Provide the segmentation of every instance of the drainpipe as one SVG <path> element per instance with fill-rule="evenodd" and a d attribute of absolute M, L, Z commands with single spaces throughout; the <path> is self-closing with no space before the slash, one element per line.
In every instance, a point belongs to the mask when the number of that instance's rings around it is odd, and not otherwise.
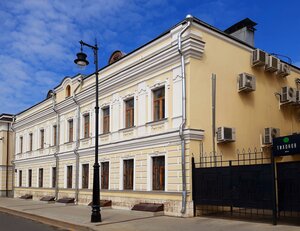
<path fill-rule="evenodd" d="M 183 34 L 188 28 L 191 24 L 193 18 L 190 14 L 186 16 L 186 21 L 187 23 L 183 29 L 182 29 L 178 35 L 178 51 L 180 55 L 181 59 L 181 66 L 182 86 L 182 122 L 180 125 L 179 129 L 179 133 L 181 141 L 181 152 L 182 172 L 182 204 L 181 213 L 185 215 L 186 209 L 186 199 L 187 195 L 186 184 L 186 174 L 185 147 L 185 141 L 183 132 L 186 125 L 186 86 L 185 65 L 185 60 L 184 56 L 182 52 L 182 41 L 181 39 Z"/>
<path fill-rule="evenodd" d="M 56 174 L 55 191 L 55 195 L 56 201 L 58 198 L 58 192 L 59 186 L 58 188 L 59 176 L 59 159 L 58 155 L 59 151 L 59 131 L 60 127 L 59 122 L 59 114 L 57 110 L 56 109 L 56 101 L 55 99 L 56 95 L 53 90 L 52 97 L 53 103 L 52 108 L 53 110 L 56 114 L 56 146 L 54 155 L 55 159 Z"/>
<path fill-rule="evenodd" d="M 8 146 L 7 150 L 7 154 L 6 171 L 6 197 L 8 197 L 8 186 L 9 176 L 8 178 L 9 173 L 8 169 L 9 161 L 9 131 L 7 135 L 8 136 L 7 140 Z M 13 160 L 11 160 L 12 166 L 12 198 L 14 195 L 14 180 L 15 164 Z M 10 128 L 12 131 L 14 135 L 14 130 L 13 125 L 15 122 L 15 116 L 13 116 L 13 120 L 10 125 Z M 14 153 L 16 149 L 16 142 L 14 142 Z M 8 132 L 9 130 L 9 124 L 8 126 Z"/>
<path fill-rule="evenodd" d="M 8 122 L 7 127 L 7 154 L 6 159 L 7 157 L 6 164 L 6 197 L 8 197 L 8 172 L 9 174 L 8 168 L 9 160 L 8 162 L 9 154 L 9 134 L 10 136 L 9 132 L 10 128 L 10 124 Z"/>
<path fill-rule="evenodd" d="M 215 166 L 217 165 L 216 152 L 216 146 L 215 142 L 216 134 L 216 74 L 212 74 L 212 135 L 213 153 L 214 164 Z"/>
<path fill-rule="evenodd" d="M 80 123 L 80 105 L 76 98 L 75 92 L 76 94 L 76 92 L 83 83 L 83 79 L 81 76 L 81 78 L 77 80 L 80 82 L 78 86 L 76 88 L 73 93 L 73 97 L 72 98 L 74 102 L 77 106 L 77 127 L 75 143 L 76 143 L 75 147 L 73 151 L 75 155 L 76 159 L 76 168 L 75 185 L 75 198 L 76 204 L 78 204 L 79 186 L 79 151 L 78 153 L 79 145 L 79 141 Z"/>

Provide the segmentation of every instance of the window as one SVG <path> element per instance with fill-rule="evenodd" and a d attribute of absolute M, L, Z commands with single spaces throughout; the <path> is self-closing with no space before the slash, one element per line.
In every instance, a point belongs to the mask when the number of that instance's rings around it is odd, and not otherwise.
<path fill-rule="evenodd" d="M 39 181 L 38 185 L 39 187 L 43 187 L 43 168 L 40 168 L 39 171 L 38 179 Z"/>
<path fill-rule="evenodd" d="M 54 125 L 53 128 L 53 145 L 56 146 L 57 144 L 57 125 Z"/>
<path fill-rule="evenodd" d="M 89 164 L 83 164 L 82 167 L 82 188 L 88 188 L 89 182 Z"/>
<path fill-rule="evenodd" d="M 44 147 L 44 129 L 41 129 L 40 132 L 40 148 L 43 149 Z"/>
<path fill-rule="evenodd" d="M 19 170 L 19 187 L 22 187 L 22 170 Z"/>
<path fill-rule="evenodd" d="M 28 187 L 32 187 L 32 169 L 29 169 L 28 172 Z"/>
<path fill-rule="evenodd" d="M 133 174 L 134 170 L 133 159 L 129 160 L 124 160 L 123 171 L 123 180 L 124 189 L 133 189 Z"/>
<path fill-rule="evenodd" d="M 66 98 L 71 96 L 71 88 L 69 84 L 66 88 Z"/>
<path fill-rule="evenodd" d="M 68 136 L 68 142 L 73 142 L 73 119 L 72 119 L 68 121 L 68 131 L 69 129 Z"/>
<path fill-rule="evenodd" d="M 134 98 L 130 99 L 125 101 L 125 127 L 128 128 L 134 126 Z"/>
<path fill-rule="evenodd" d="M 31 132 L 29 135 L 29 151 L 32 151 L 33 149 L 33 135 Z"/>
<path fill-rule="evenodd" d="M 109 181 L 109 162 L 102 162 L 101 165 L 101 189 L 108 189 Z"/>
<path fill-rule="evenodd" d="M 88 138 L 89 136 L 90 119 L 90 118 L 89 114 L 85 114 L 87 115 L 84 115 L 84 138 Z"/>
<path fill-rule="evenodd" d="M 23 138 L 21 135 L 20 140 L 20 153 L 23 153 Z"/>
<path fill-rule="evenodd" d="M 72 188 L 72 166 L 67 166 L 67 188 Z"/>
<path fill-rule="evenodd" d="M 160 88 L 153 91 L 153 117 L 154 121 L 157 121 L 162 119 L 165 118 L 165 88 L 163 87 L 164 88 Z"/>
<path fill-rule="evenodd" d="M 152 180 L 152 186 L 153 190 L 164 190 L 165 188 L 165 158 L 164 156 L 160 156 L 158 157 L 154 157 L 152 158 L 153 162 L 153 166 L 152 173 L 153 173 Z"/>
<path fill-rule="evenodd" d="M 102 109 L 103 115 L 103 133 L 108 133 L 109 131 L 110 114 L 110 112 L 109 107 L 104 108 Z"/>
<path fill-rule="evenodd" d="M 56 186 L 56 167 L 52 167 L 52 187 L 55 188 Z"/>

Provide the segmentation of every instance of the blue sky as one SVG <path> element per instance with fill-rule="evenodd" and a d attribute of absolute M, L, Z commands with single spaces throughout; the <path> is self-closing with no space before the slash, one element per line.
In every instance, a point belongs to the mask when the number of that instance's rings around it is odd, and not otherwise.
<path fill-rule="evenodd" d="M 73 76 L 80 72 L 73 63 L 76 54 L 79 50 L 79 40 L 93 44 L 96 37 L 100 46 L 99 55 L 99 64 L 101 68 L 106 65 L 109 57 L 113 51 L 118 50 L 128 53 L 151 40 L 185 18 L 188 13 L 218 28 L 223 30 L 240 20 L 248 17 L 258 23 L 255 38 L 255 46 L 272 53 L 277 53 L 289 56 L 292 60 L 294 65 L 300 66 L 300 19 L 299 14 L 300 2 L 296 0 L 276 1 L 267 0 L 263 1 L 219 0 L 212 1 L 182 0 L 88 0 L 27 0 L 11 0 L 9 1 L 0 1 L 0 42 L 1 46 L 0 53 L 0 113 L 17 113 L 44 99 L 48 91 L 58 85 L 65 76 Z M 81 73 L 88 74 L 92 73 L 95 66 L 91 65 Z M 92 53 L 86 49 L 85 51 L 92 61 Z"/>

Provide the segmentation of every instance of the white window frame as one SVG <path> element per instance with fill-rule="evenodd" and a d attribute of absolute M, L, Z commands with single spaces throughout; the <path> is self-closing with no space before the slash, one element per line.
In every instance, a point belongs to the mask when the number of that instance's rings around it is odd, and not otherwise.
<path fill-rule="evenodd" d="M 38 137 L 38 149 L 44 149 L 46 148 L 46 129 L 44 127 L 40 127 L 42 128 L 39 128 Z M 44 141 L 43 148 L 41 146 L 41 133 L 42 129 L 44 132 Z"/>
<path fill-rule="evenodd" d="M 136 189 L 136 158 L 134 157 L 123 157 L 125 158 L 120 158 L 120 177 L 119 186 L 119 190 L 124 190 L 124 178 L 123 174 L 124 166 L 124 161 L 127 160 L 133 160 L 133 169 L 134 167 L 133 176 L 133 187 L 132 191 L 135 191 Z"/>
<path fill-rule="evenodd" d="M 84 138 L 84 134 L 85 124 L 84 117 L 87 115 L 89 115 L 89 134 L 88 138 L 91 138 L 92 137 L 91 126 L 92 123 L 91 118 L 91 114 L 88 110 L 87 112 L 83 112 L 81 115 L 81 119 L 80 122 L 81 120 L 80 133 L 80 138 L 82 139 Z"/>
<path fill-rule="evenodd" d="M 168 96 L 169 88 L 168 90 L 169 83 L 168 85 L 168 80 L 163 80 L 165 81 L 160 81 L 149 87 L 148 92 L 148 122 L 154 122 L 153 107 L 154 109 L 153 101 L 154 97 L 153 92 L 154 91 L 158 89 L 163 88 L 165 89 L 165 114 L 164 119 L 167 119 L 168 117 L 168 105 L 169 101 Z"/>
<path fill-rule="evenodd" d="M 157 157 L 164 156 L 165 158 L 165 188 L 164 192 L 167 192 L 168 190 L 167 185 L 168 187 L 168 168 L 167 153 L 152 153 L 148 155 L 147 160 L 147 191 L 153 191 L 153 181 L 152 183 L 153 177 L 153 157 Z"/>
<path fill-rule="evenodd" d="M 72 139 L 73 137 L 72 141 L 73 140 L 72 142 L 74 142 L 74 137 L 75 133 L 74 135 L 75 131 L 74 133 L 75 128 L 75 124 L 74 121 L 75 121 L 73 117 L 71 117 L 66 120 L 67 121 L 66 125 L 67 129 L 66 128 L 67 132 L 67 143 L 71 142 L 70 141 L 69 133 L 70 123 L 69 123 L 72 119 L 73 123 L 73 134 L 71 135 L 73 135 Z"/>
<path fill-rule="evenodd" d="M 102 171 L 101 168 L 101 164 L 105 162 L 108 162 L 109 164 L 109 170 L 108 185 L 108 190 L 112 189 L 111 188 L 110 181 L 111 183 L 111 161 L 109 160 L 101 160 L 100 163 L 100 171 L 99 173 L 100 177 L 99 175 L 100 179 L 100 189 L 102 189 L 101 185 L 102 181 L 101 172 Z"/>
<path fill-rule="evenodd" d="M 75 187 L 74 171 L 75 173 L 74 169 L 74 165 L 72 164 L 65 164 L 64 171 L 65 175 L 64 173 L 64 188 L 67 189 L 74 189 Z M 70 188 L 67 187 L 67 168 L 68 166 L 72 166 L 72 187 Z"/>
<path fill-rule="evenodd" d="M 91 182 L 91 164 L 88 162 L 82 162 L 80 163 L 79 174 L 79 188 L 82 189 L 90 189 L 91 187 L 90 188 Z M 84 165 L 87 164 L 89 165 L 89 171 L 88 175 L 89 173 L 88 180 L 88 188 L 82 188 L 82 177 L 83 169 L 83 165 Z M 101 184 L 100 185 L 101 187 Z"/>
<path fill-rule="evenodd" d="M 102 105 L 101 104 L 100 110 L 100 114 L 99 112 L 100 116 L 99 124 L 100 128 L 100 134 L 103 134 L 103 121 L 104 117 L 103 113 L 103 109 L 109 108 L 109 129 L 108 133 L 110 133 L 112 129 L 112 112 L 111 108 L 112 110 L 110 103 L 106 103 Z"/>

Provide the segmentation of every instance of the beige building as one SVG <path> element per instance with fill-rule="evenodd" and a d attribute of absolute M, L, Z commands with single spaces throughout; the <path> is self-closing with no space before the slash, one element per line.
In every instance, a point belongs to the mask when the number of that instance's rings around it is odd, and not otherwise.
<path fill-rule="evenodd" d="M 11 127 L 13 120 L 13 116 L 9 114 L 1 114 L 0 117 L 0 196 L 12 197 L 12 173 L 13 171 L 12 162 L 14 154 L 14 141 L 13 132 L 11 128 Z"/>
<path fill-rule="evenodd" d="M 92 199 L 94 148 L 95 139 L 99 139 L 99 160 L 101 164 L 101 199 L 111 200 L 113 207 L 131 208 L 139 202 L 164 203 L 164 214 L 179 216 L 193 216 L 191 157 L 198 159 L 206 153 L 222 153 L 224 159 L 234 159 L 237 149 L 250 148 L 263 148 L 267 155 L 274 136 L 292 134 L 300 131 L 300 125 L 298 80 L 300 69 L 271 55 L 254 47 L 254 23 L 250 20 L 243 20 L 224 32 L 192 17 L 187 18 L 145 45 L 111 63 L 99 71 L 100 136 L 95 138 L 94 128 L 95 121 L 94 110 L 95 75 L 65 77 L 60 84 L 48 93 L 45 100 L 16 115 L 16 120 L 14 124 L 16 148 L 15 153 L 15 197 L 30 193 L 35 200 L 44 196 L 73 197 L 79 204 L 88 204 Z"/>

